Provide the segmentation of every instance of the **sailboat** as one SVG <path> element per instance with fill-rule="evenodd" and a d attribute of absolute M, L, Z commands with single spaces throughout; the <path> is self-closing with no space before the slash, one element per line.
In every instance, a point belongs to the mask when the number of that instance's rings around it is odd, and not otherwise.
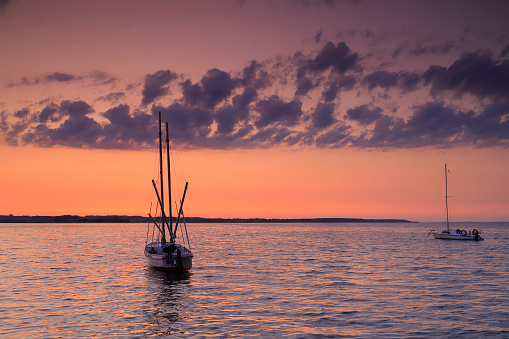
<path fill-rule="evenodd" d="M 171 196 L 170 153 L 170 145 L 168 127 L 168 123 L 166 123 L 166 137 L 167 169 L 169 200 L 168 206 L 169 216 L 165 213 L 164 193 L 163 164 L 163 151 L 161 121 L 161 112 L 159 112 L 159 177 L 160 189 L 152 179 L 152 184 L 157 198 L 158 216 L 154 217 L 149 213 L 150 222 L 148 228 L 144 252 L 148 265 L 156 269 L 175 272 L 184 272 L 189 270 L 192 266 L 193 253 L 190 251 L 189 239 L 185 222 L 183 215 L 183 206 L 188 184 L 186 183 L 175 224 L 173 222 Z M 184 243 L 184 238 L 182 228 L 184 228 L 187 240 L 187 247 L 177 241 L 177 230 L 180 225 L 182 237 L 181 242 Z"/>
<path fill-rule="evenodd" d="M 485 240 L 479 235 L 479 231 L 475 229 L 468 231 L 467 230 L 458 228 L 454 230 L 450 229 L 449 221 L 448 200 L 448 192 L 447 175 L 448 171 L 447 168 L 447 164 L 445 164 L 445 184 L 446 190 L 445 188 L 446 217 L 446 221 L 447 229 L 440 231 L 430 230 L 430 234 L 432 234 L 435 239 L 456 240 L 469 240 L 480 241 Z"/>

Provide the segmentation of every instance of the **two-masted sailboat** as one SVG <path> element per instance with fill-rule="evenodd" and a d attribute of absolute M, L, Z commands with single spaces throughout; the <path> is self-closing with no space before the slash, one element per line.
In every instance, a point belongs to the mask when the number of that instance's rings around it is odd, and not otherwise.
<path fill-rule="evenodd" d="M 485 240 L 479 235 L 479 231 L 475 229 L 468 231 L 467 230 L 458 228 L 454 230 L 450 229 L 449 221 L 448 198 L 448 191 L 447 176 L 448 172 L 447 168 L 447 164 L 445 164 L 445 191 L 446 217 L 446 221 L 447 229 L 440 231 L 430 230 L 430 234 L 432 234 L 435 239 L 456 240 L 472 240 L 476 241 Z"/>
<path fill-rule="evenodd" d="M 168 188 L 168 210 L 165 209 L 164 194 L 165 189 L 163 175 L 163 149 L 161 123 L 161 112 L 159 112 L 159 179 L 160 189 L 152 179 L 152 183 L 157 199 L 157 212 L 158 216 L 153 216 L 149 213 L 150 220 L 144 252 L 148 265 L 156 269 L 175 272 L 188 271 L 192 266 L 193 255 L 190 248 L 186 225 L 183 216 L 183 206 L 188 184 L 186 183 L 175 223 L 173 223 L 171 196 L 170 155 L 170 143 L 169 138 L 168 123 L 166 123 L 166 149 Z M 177 230 L 179 226 L 185 229 L 188 248 L 177 242 Z M 182 231 L 182 244 L 185 241 Z M 169 210 L 169 216 L 165 213 Z"/>

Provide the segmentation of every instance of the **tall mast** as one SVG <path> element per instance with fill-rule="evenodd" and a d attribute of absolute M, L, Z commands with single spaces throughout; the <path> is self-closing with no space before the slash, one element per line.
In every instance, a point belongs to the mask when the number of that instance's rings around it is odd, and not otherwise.
<path fill-rule="evenodd" d="M 168 184 L 169 204 L 169 224 L 170 238 L 173 239 L 172 222 L 172 214 L 171 193 L 171 187 L 170 166 L 170 156 L 169 131 L 168 124 L 166 121 L 166 139 L 167 159 L 167 166 Z"/>
<path fill-rule="evenodd" d="M 187 188 L 188 188 L 188 184 L 186 181 L 186 183 L 183 195 L 180 206 L 180 211 L 179 209 L 178 215 L 174 232 L 174 236 L 176 236 L 177 229 L 180 219 L 180 217 L 183 213 L 183 205 L 186 194 Z"/>
<path fill-rule="evenodd" d="M 164 194 L 163 175 L 162 154 L 162 140 L 161 119 L 161 111 L 159 111 L 159 151 L 160 161 L 159 160 L 160 167 L 160 188 L 161 186 L 160 193 L 161 197 L 160 201 L 162 216 L 162 237 L 161 241 L 163 245 L 166 241 L 165 237 L 164 220 L 165 216 L 164 211 Z"/>
<path fill-rule="evenodd" d="M 445 164 L 445 178 L 446 192 L 445 196 L 446 206 L 446 214 L 447 230 L 449 230 L 449 221 L 448 204 L 448 191 L 447 174 L 447 164 Z"/>

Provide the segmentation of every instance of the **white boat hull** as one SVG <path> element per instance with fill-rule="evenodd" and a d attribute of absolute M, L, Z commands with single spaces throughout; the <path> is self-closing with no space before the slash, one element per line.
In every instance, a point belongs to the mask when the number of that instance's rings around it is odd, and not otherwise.
<path fill-rule="evenodd" d="M 160 243 L 157 242 L 146 245 L 144 252 L 147 263 L 150 267 L 161 270 L 178 272 L 183 271 L 188 271 L 192 266 L 192 261 L 193 255 L 191 251 L 182 245 L 175 244 L 176 249 L 172 252 L 168 253 L 164 252 Z"/>
<path fill-rule="evenodd" d="M 485 240 L 478 234 L 470 234 L 465 231 L 458 233 L 455 231 L 447 231 L 446 230 L 439 232 L 433 231 L 429 232 L 434 236 L 435 239 L 454 240 L 467 240 L 480 241 Z"/>

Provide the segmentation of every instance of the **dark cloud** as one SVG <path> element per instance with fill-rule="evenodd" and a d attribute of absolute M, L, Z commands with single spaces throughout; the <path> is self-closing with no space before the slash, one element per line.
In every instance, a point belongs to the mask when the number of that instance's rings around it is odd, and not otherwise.
<path fill-rule="evenodd" d="M 21 141 L 25 143 L 33 143 L 45 147 L 49 147 L 57 145 L 72 147 L 93 147 L 98 139 L 102 134 L 100 125 L 94 120 L 86 115 L 94 112 L 93 107 L 82 101 L 66 101 L 61 101 L 60 105 L 50 104 L 34 115 L 30 117 L 28 111 L 14 116 L 18 118 L 23 119 L 11 125 L 6 137 L 6 141 L 11 144 L 17 144 Z M 47 123 L 52 122 L 57 122 L 62 117 L 68 117 L 56 128 L 52 128 L 48 127 Z"/>
<path fill-rule="evenodd" d="M 326 87 L 322 92 L 323 99 L 328 102 L 333 101 L 341 88 L 350 89 L 355 83 L 355 78 L 344 74 L 351 71 L 360 71 L 361 69 L 359 62 L 360 58 L 357 53 L 353 53 L 345 43 L 341 42 L 336 45 L 329 41 L 318 53 L 314 58 L 307 59 L 300 53 L 296 53 L 294 60 L 295 64 L 298 65 L 296 76 L 296 90 L 294 94 L 297 97 L 306 95 L 313 89 L 321 85 L 322 81 L 321 77 L 323 72 L 330 71 L 329 78 Z"/>
<path fill-rule="evenodd" d="M 201 106 L 206 109 L 213 109 L 215 106 L 229 98 L 232 94 L 233 89 L 237 87 L 240 82 L 235 79 L 233 79 L 229 73 L 216 69 L 210 69 L 201 80 L 200 83 L 192 84 L 190 80 L 187 80 L 181 83 L 183 98 L 183 102 L 191 106 Z M 247 85 L 252 79 L 254 70 L 257 66 L 252 64 L 251 68 L 246 68 L 244 75 L 247 77 L 241 80 Z"/>
<path fill-rule="evenodd" d="M 38 122 L 45 123 L 49 121 L 54 122 L 58 121 L 61 117 L 59 109 L 59 106 L 56 105 L 52 103 L 50 103 L 50 104 L 44 107 L 39 114 Z"/>
<path fill-rule="evenodd" d="M 5 136 L 5 140 L 8 144 L 12 146 L 16 146 L 19 145 L 19 136 L 25 131 L 29 128 L 29 124 L 25 121 L 18 121 L 10 126 L 8 130 L 6 131 Z"/>
<path fill-rule="evenodd" d="M 369 108 L 371 107 L 368 105 L 364 105 L 351 109 L 347 110 L 346 118 L 357 122 L 362 125 L 367 125 L 372 123 L 380 119 L 382 115 L 383 110 L 378 107 Z"/>
<path fill-rule="evenodd" d="M 365 136 L 353 140 L 352 145 L 357 147 L 380 148 L 390 148 L 445 147 L 472 145 L 480 147 L 497 146 L 509 147 L 509 124 L 507 119 L 509 115 L 509 104 L 498 103 L 486 106 L 484 110 L 479 113 L 457 111 L 447 106 L 442 102 L 430 102 L 423 105 L 417 106 L 411 117 L 406 121 L 401 118 L 382 115 L 378 118 L 369 138 Z"/>
<path fill-rule="evenodd" d="M 127 105 L 120 105 L 108 110 L 102 115 L 108 119 L 112 126 L 120 126 L 124 128 L 131 129 L 136 126 L 136 122 L 130 115 L 130 107 Z"/>
<path fill-rule="evenodd" d="M 432 44 L 424 44 L 419 42 L 413 47 L 409 48 L 408 53 L 409 55 L 418 56 L 429 54 L 447 54 L 457 48 L 457 42 L 452 40 L 448 40 L 443 42 Z"/>
<path fill-rule="evenodd" d="M 402 47 L 398 47 L 393 50 L 391 54 L 392 58 L 396 58 L 400 56 L 402 54 L 403 50 L 403 48 Z"/>
<path fill-rule="evenodd" d="M 153 146 L 156 135 L 157 128 L 155 120 L 151 114 L 140 112 L 135 112 L 135 114 L 131 114 L 129 105 L 119 105 L 101 114 L 108 119 L 109 123 L 103 126 L 103 137 L 100 142 L 100 147 L 110 149 L 143 148 Z"/>
<path fill-rule="evenodd" d="M 167 85 L 178 77 L 177 75 L 169 70 L 160 70 L 153 74 L 146 74 L 145 79 L 144 87 L 142 91 L 142 105 L 147 105 L 154 102 L 158 98 L 162 97 L 168 93 L 169 89 Z"/>
<path fill-rule="evenodd" d="M 378 144 L 393 147 L 420 147 L 431 146 L 448 147 L 457 142 L 461 142 L 457 138 L 461 135 L 462 127 L 465 123 L 463 114 L 455 114 L 453 110 L 443 105 L 443 103 L 428 103 L 418 107 L 414 113 L 406 123 L 397 118 L 391 118 L 385 115 L 375 127 L 374 139 Z"/>
<path fill-rule="evenodd" d="M 7 6 L 13 1 L 11 0 L 0 0 L 0 14 L 1 14 L 6 11 Z"/>
<path fill-rule="evenodd" d="M 509 45 L 507 46 L 501 51 L 500 56 L 501 58 L 505 58 L 509 53 Z"/>
<path fill-rule="evenodd" d="M 368 139 L 364 134 L 352 142 L 353 146 L 364 148 L 382 148 L 387 147 L 389 148 L 394 147 L 401 141 L 398 137 L 399 135 L 398 131 L 404 129 L 405 125 L 405 121 L 401 118 L 383 115 L 377 120 L 372 132 L 371 130 L 372 136 Z"/>
<path fill-rule="evenodd" d="M 65 100 L 60 103 L 60 111 L 62 115 L 66 115 L 72 118 L 80 118 L 90 113 L 94 113 L 94 109 L 89 104 L 81 100 L 77 101 L 73 101 Z"/>
<path fill-rule="evenodd" d="M 421 80 L 420 76 L 416 73 L 406 72 L 397 72 L 381 71 L 377 71 L 372 73 L 365 76 L 362 83 L 367 86 L 370 91 L 376 87 L 382 88 L 387 90 L 393 88 L 399 88 L 405 91 L 412 91 L 416 89 Z"/>
<path fill-rule="evenodd" d="M 306 75 L 304 70 L 301 70 L 297 75 L 297 80 L 296 85 L 297 83 L 297 88 L 294 95 L 297 96 L 302 96 L 308 94 L 309 91 L 315 87 L 315 86 L 312 80 L 308 77 Z"/>
<path fill-rule="evenodd" d="M 191 106 L 196 106 L 201 99 L 202 101 L 203 94 L 203 90 L 200 84 L 192 84 L 190 80 L 187 80 L 182 83 L 181 84 L 182 92 L 182 96 L 185 103 Z"/>
<path fill-rule="evenodd" d="M 329 69 L 333 69 L 341 74 L 352 70 L 356 70 L 360 68 L 359 62 L 360 58 L 358 54 L 352 52 L 345 42 L 341 42 L 336 45 L 329 41 L 322 49 L 315 58 L 309 61 L 309 69 L 313 71 L 323 71 Z"/>
<path fill-rule="evenodd" d="M 321 30 L 317 32 L 313 38 L 313 41 L 316 43 L 320 43 L 322 39 L 323 31 Z"/>
<path fill-rule="evenodd" d="M 293 2 L 297 4 L 307 8 L 312 7 L 318 7 L 322 5 L 326 5 L 332 7 L 334 7 L 337 0 L 297 0 Z"/>
<path fill-rule="evenodd" d="M 362 76 L 361 57 L 342 42 L 335 44 L 330 42 L 310 57 L 298 52 L 287 58 L 282 57 L 262 63 L 253 60 L 239 72 L 226 72 L 215 68 L 209 70 L 197 83 L 179 78 L 180 88 L 175 88 L 174 98 L 163 106 L 155 102 L 169 93 L 171 83 L 180 77 L 174 72 L 162 70 L 146 76 L 142 92 L 142 105 L 138 107 L 118 103 L 122 100 L 130 100 L 124 92 L 113 92 L 95 99 L 112 105 L 104 113 L 96 113 L 91 105 L 81 100 L 64 100 L 56 104 L 49 98 L 22 109 L 0 112 L 0 132 L 5 141 L 11 145 L 32 144 L 47 147 L 56 146 L 111 149 L 136 149 L 153 147 L 157 138 L 157 112 L 162 111 L 164 121 L 168 121 L 173 139 L 184 147 L 195 148 L 264 148 L 282 145 L 294 147 L 320 147 L 399 148 L 471 146 L 484 147 L 509 147 L 509 60 L 494 60 L 489 54 L 475 53 L 465 54 L 448 67 L 432 66 L 424 74 L 408 71 L 377 71 Z M 417 104 L 405 111 L 386 113 L 380 108 L 360 101 L 374 102 L 382 96 L 370 99 L 363 95 L 366 88 L 391 91 L 390 95 L 418 90 L 431 92 L 423 103 Z M 113 83 L 117 79 L 105 73 L 96 72 L 83 76 L 55 72 L 36 80 L 24 79 L 23 83 L 65 82 L 86 79 L 100 85 Z M 469 94 L 480 99 L 474 102 L 477 111 L 463 111 L 449 103 L 447 96 Z M 343 92 L 355 90 L 359 102 L 356 107 L 349 107 L 343 102 L 339 103 Z M 394 65 L 379 65 L 385 69 Z M 342 107 L 341 115 L 336 107 Z M 146 105 L 156 103 L 149 109 Z"/>
<path fill-rule="evenodd" d="M 299 100 L 293 100 L 289 102 L 282 101 L 277 95 L 272 95 L 271 97 L 265 100 L 260 100 L 256 105 L 255 109 L 259 114 L 259 118 L 254 124 L 259 128 L 268 126 L 274 124 L 285 126 L 287 127 L 296 125 L 303 113 L 301 108 L 302 104 Z"/>
<path fill-rule="evenodd" d="M 168 122 L 174 138 L 178 141 L 191 144 L 192 145 L 195 140 L 199 140 L 207 137 L 211 132 L 211 126 L 214 121 L 213 111 L 192 107 L 178 103 L 175 103 L 167 107 L 157 106 L 152 106 L 152 113 L 155 117 L 161 110 L 163 120 Z"/>
<path fill-rule="evenodd" d="M 101 124 L 87 115 L 94 112 L 90 105 L 82 101 L 64 101 L 58 105 L 51 103 L 38 113 L 33 121 L 35 125 L 31 125 L 31 121 L 21 120 L 11 126 L 6 136 L 6 141 L 11 144 L 18 144 L 19 142 L 36 144 L 45 147 L 60 146 L 82 148 L 129 149 L 152 147 L 156 138 L 156 124 L 152 115 L 141 112 L 130 113 L 130 108 L 126 105 L 120 105 L 109 110 L 102 114 L 109 122 Z M 54 122 L 58 121 L 65 118 L 59 126 L 51 127 Z"/>
<path fill-rule="evenodd" d="M 496 99 L 499 98 L 505 99 L 509 98 L 509 60 L 505 60 L 501 62 L 497 63 L 488 54 L 473 53 L 469 53 L 464 55 L 447 68 L 440 66 L 431 66 L 423 75 L 426 85 L 430 86 L 432 92 L 437 93 L 444 91 L 453 91 L 460 95 L 467 94 L 467 93 L 482 99 L 488 97 Z"/>
<path fill-rule="evenodd" d="M 6 111 L 0 111 L 0 131 L 4 133 L 6 133 L 7 132 L 9 128 L 9 124 L 7 121 L 7 116 L 8 116 Z"/>
<path fill-rule="evenodd" d="M 337 97 L 339 90 L 339 84 L 336 82 L 330 82 L 325 88 L 323 92 L 322 93 L 322 99 L 326 102 L 330 102 L 334 101 Z"/>
<path fill-rule="evenodd" d="M 240 120 L 240 115 L 238 110 L 231 106 L 227 106 L 219 109 L 215 112 L 214 118 L 217 124 L 217 133 L 230 133 L 234 131 L 235 126 Z"/>
<path fill-rule="evenodd" d="M 59 104 L 49 104 L 32 119 L 29 111 L 20 110 L 14 116 L 18 121 L 8 125 L 6 113 L 2 112 L 0 126 L 7 143 L 13 145 L 30 143 L 45 147 L 58 146 L 86 148 L 121 149 L 153 148 L 157 137 L 156 113 L 161 110 L 164 120 L 169 122 L 172 138 L 184 147 L 225 149 L 230 148 L 266 148 L 284 144 L 288 146 L 296 145 L 335 148 L 342 147 L 385 148 L 450 147 L 461 145 L 473 145 L 478 147 L 509 146 L 509 103 L 500 102 L 487 105 L 479 112 L 462 112 L 447 106 L 442 102 L 431 102 L 415 107 L 412 115 L 406 120 L 399 117 L 384 114 L 380 108 L 363 105 L 347 111 L 345 118 L 360 123 L 365 129 L 358 137 L 352 127 L 337 121 L 333 103 L 320 103 L 306 120 L 299 101 L 285 102 L 276 96 L 259 101 L 255 108 L 259 115 L 250 115 L 231 105 L 223 106 L 213 111 L 176 103 L 167 107 L 153 106 L 150 114 L 140 111 L 131 112 L 129 105 L 119 105 L 101 114 L 108 122 L 100 124 L 88 115 L 92 112 L 89 105 L 81 101 L 65 101 Z M 57 127 L 50 127 L 60 119 L 66 119 Z M 307 129 L 298 127 L 307 124 Z"/>
<path fill-rule="evenodd" d="M 19 110 L 18 111 L 14 113 L 14 116 L 18 118 L 23 119 L 27 117 L 29 113 L 29 110 L 27 108 L 23 108 L 25 109 Z"/>
<path fill-rule="evenodd" d="M 232 90 L 236 87 L 236 83 L 231 77 L 229 73 L 222 71 L 218 69 L 210 69 L 207 73 L 201 80 L 201 84 L 203 89 L 203 98 L 204 106 L 208 108 L 214 108 L 217 104 L 230 97 Z"/>
<path fill-rule="evenodd" d="M 351 126 L 342 125 L 321 135 L 316 138 L 316 146 L 321 147 L 340 148 L 345 146 L 349 141 L 350 136 L 350 132 Z"/>
<path fill-rule="evenodd" d="M 244 110 L 252 103 L 257 99 L 257 92 L 254 88 L 248 87 L 247 86 L 242 93 L 232 98 L 232 103 L 236 108 L 240 110 Z"/>
<path fill-rule="evenodd" d="M 463 113 L 455 114 L 454 109 L 444 106 L 444 103 L 438 102 L 431 102 L 416 108 L 415 112 L 407 122 L 406 127 L 404 132 L 406 137 L 413 135 L 418 137 L 422 141 L 428 139 L 443 142 L 457 135 L 461 132 L 461 126 L 466 122 L 461 120 L 463 119 Z"/>
<path fill-rule="evenodd" d="M 88 77 L 94 81 L 94 82 L 105 85 L 108 84 L 115 82 L 117 79 L 117 78 L 108 74 L 104 72 L 102 72 L 97 71 L 89 74 Z"/>
<path fill-rule="evenodd" d="M 113 92 L 103 96 L 102 96 L 95 100 L 97 101 L 103 101 L 107 102 L 116 103 L 120 100 L 125 98 L 125 93 L 121 92 Z"/>
<path fill-rule="evenodd" d="M 65 120 L 57 129 L 49 129 L 47 135 L 49 138 L 51 145 L 60 145 L 80 148 L 87 147 L 94 147 L 103 133 L 101 125 L 91 118 L 83 115 L 84 116 L 77 116 Z"/>
<path fill-rule="evenodd" d="M 257 90 L 271 86 L 271 79 L 269 74 L 267 70 L 265 70 L 263 65 L 259 63 L 255 60 L 252 60 L 249 65 L 244 68 L 238 80 L 241 86 L 245 87 L 249 87 L 253 88 Z"/>
<path fill-rule="evenodd" d="M 270 127 L 265 129 L 260 130 L 249 139 L 252 144 L 259 145 L 264 148 L 272 147 L 284 143 L 285 139 L 290 136 L 292 132 L 286 128 L 282 127 Z"/>
<path fill-rule="evenodd" d="M 476 115 L 471 112 L 467 114 L 468 119 L 465 125 L 465 130 L 464 137 L 467 141 L 480 146 L 497 146 L 505 143 L 506 147 L 509 142 L 509 103 L 498 102 L 486 106 L 481 114 Z"/>
<path fill-rule="evenodd" d="M 256 60 L 252 60 L 242 71 L 242 75 L 239 80 L 243 86 L 247 86 L 252 84 L 255 80 L 257 71 L 261 69 L 263 67 Z"/>
<path fill-rule="evenodd" d="M 7 87 L 24 86 L 44 84 L 51 83 L 67 83 L 71 82 L 87 80 L 91 80 L 94 85 L 105 85 L 114 83 L 118 79 L 104 72 L 92 72 L 87 75 L 78 75 L 60 72 L 54 72 L 45 75 L 41 77 L 33 77 L 35 78 L 22 77 L 19 82 L 13 82 L 9 83 Z"/>
<path fill-rule="evenodd" d="M 363 84 L 367 84 L 368 89 L 372 89 L 376 87 L 380 87 L 386 89 L 392 88 L 397 86 L 399 78 L 398 72 L 378 71 L 370 74 L 366 76 L 363 80 Z"/>
<path fill-rule="evenodd" d="M 352 90 L 357 81 L 355 77 L 353 76 L 342 75 L 334 78 L 327 83 L 323 92 L 322 93 L 322 99 L 326 102 L 330 102 L 334 101 L 337 97 L 339 90 Z"/>
<path fill-rule="evenodd" d="M 408 92 L 416 90 L 421 83 L 422 81 L 421 77 L 418 73 L 414 72 L 400 72 L 399 75 L 399 88 L 403 90 L 403 92 Z"/>
<path fill-rule="evenodd" d="M 45 76 L 45 78 L 44 78 L 46 82 L 67 82 L 72 81 L 77 79 L 77 77 L 73 75 L 65 73 L 55 72 Z"/>
<path fill-rule="evenodd" d="M 318 104 L 315 110 L 312 114 L 312 124 L 314 128 L 322 129 L 330 126 L 337 122 L 334 113 L 335 108 L 334 104 L 330 103 L 326 103 L 324 104 Z"/>

